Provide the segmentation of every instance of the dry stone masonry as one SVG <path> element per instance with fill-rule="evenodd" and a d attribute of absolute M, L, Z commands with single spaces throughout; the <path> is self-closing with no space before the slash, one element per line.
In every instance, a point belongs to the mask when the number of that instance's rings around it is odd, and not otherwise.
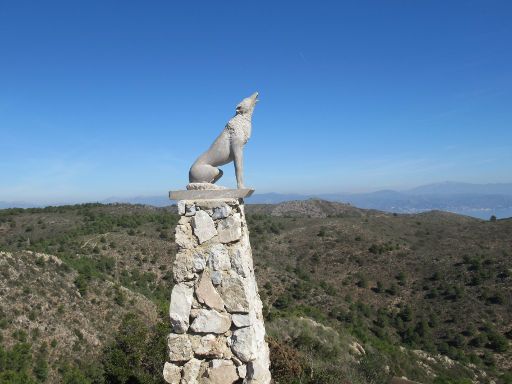
<path fill-rule="evenodd" d="M 171 293 L 170 316 L 172 331 L 168 338 L 168 360 L 165 364 L 163 374 L 167 383 L 178 384 L 229 384 L 233 383 L 268 384 L 271 379 L 269 369 L 269 351 L 265 339 L 265 332 L 262 314 L 262 305 L 255 280 L 249 236 L 245 218 L 243 200 L 234 198 L 182 200 L 177 203 L 181 218 L 176 228 L 175 240 L 179 248 L 173 270 L 175 284 Z"/>

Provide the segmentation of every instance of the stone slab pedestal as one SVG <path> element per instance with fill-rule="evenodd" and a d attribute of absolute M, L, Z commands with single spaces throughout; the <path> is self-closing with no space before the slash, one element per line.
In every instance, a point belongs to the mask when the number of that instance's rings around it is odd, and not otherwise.
<path fill-rule="evenodd" d="M 178 201 L 178 209 L 181 217 L 176 229 L 175 239 L 178 250 L 173 268 L 174 286 L 171 293 L 170 316 L 172 331 L 168 338 L 169 361 L 165 363 L 163 374 L 167 383 L 180 384 L 229 384 L 234 383 L 269 384 L 271 379 L 268 345 L 265 341 L 265 331 L 262 314 L 262 304 L 259 296 L 254 273 L 252 255 L 242 199 L 216 195 L 216 199 L 196 199 L 191 193 L 200 191 L 184 191 L 180 195 L 190 199 Z"/>

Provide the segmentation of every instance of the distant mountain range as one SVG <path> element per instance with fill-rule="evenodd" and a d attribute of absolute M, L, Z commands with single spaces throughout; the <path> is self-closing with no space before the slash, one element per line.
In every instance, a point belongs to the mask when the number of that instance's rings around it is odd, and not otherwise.
<path fill-rule="evenodd" d="M 432 210 L 442 210 L 480 218 L 487 219 L 493 214 L 498 218 L 512 217 L 512 183 L 477 184 L 454 182 L 443 182 L 420 186 L 412 189 L 403 191 L 383 190 L 367 193 L 336 193 L 314 194 L 290 194 L 270 193 L 256 194 L 246 200 L 248 204 L 275 204 L 286 201 L 297 200 L 306 200 L 312 198 L 322 199 L 331 201 L 348 203 L 358 207 L 400 213 L 414 213 Z M 100 202 L 104 203 L 126 203 L 159 206 L 165 206 L 171 203 L 165 195 L 161 196 L 141 196 L 128 198 L 111 197 Z M 26 203 L 6 203 L 0 202 L 0 208 L 17 207 L 29 207 L 37 205 Z"/>

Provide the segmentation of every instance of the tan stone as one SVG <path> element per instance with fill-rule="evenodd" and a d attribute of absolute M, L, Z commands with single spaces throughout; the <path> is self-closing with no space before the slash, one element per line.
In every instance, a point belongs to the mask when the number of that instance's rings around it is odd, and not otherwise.
<path fill-rule="evenodd" d="M 208 379 L 208 383 L 213 384 L 231 384 L 239 379 L 236 368 L 231 360 L 212 360 L 206 372 L 206 376 Z"/>
<path fill-rule="evenodd" d="M 177 366 L 177 365 L 166 362 L 165 361 L 163 372 L 163 376 L 165 381 L 170 384 L 179 384 L 181 379 L 181 367 Z"/>
<path fill-rule="evenodd" d="M 170 361 L 174 362 L 187 361 L 193 357 L 193 352 L 191 342 L 188 334 L 177 334 L 171 333 L 168 337 L 168 343 L 169 357 Z"/>
<path fill-rule="evenodd" d="M 202 275 L 198 286 L 195 291 L 197 298 L 198 302 L 205 304 L 209 307 L 218 311 L 222 311 L 224 308 L 224 303 L 221 297 L 213 285 L 211 279 L 209 272 L 205 271 Z"/>
<path fill-rule="evenodd" d="M 198 384 L 198 378 L 201 365 L 201 360 L 200 360 L 193 358 L 187 362 L 183 367 L 183 373 L 181 381 L 181 384 Z"/>
<path fill-rule="evenodd" d="M 191 249 L 197 246 L 197 241 L 193 235 L 192 236 L 192 231 L 189 224 L 184 224 L 182 225 L 177 225 L 175 232 L 175 241 L 179 247 L 187 249 Z"/>
<path fill-rule="evenodd" d="M 223 336 L 218 336 L 211 334 L 201 336 L 197 335 L 191 337 L 191 342 L 194 353 L 197 356 L 212 358 L 223 358 L 228 359 L 232 357 L 232 353 L 230 349 L 227 344 L 227 338 Z"/>

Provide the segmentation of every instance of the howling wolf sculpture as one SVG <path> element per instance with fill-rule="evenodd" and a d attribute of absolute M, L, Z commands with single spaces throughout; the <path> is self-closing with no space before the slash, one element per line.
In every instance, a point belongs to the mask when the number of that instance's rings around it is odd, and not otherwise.
<path fill-rule="evenodd" d="M 229 120 L 224 129 L 206 152 L 199 156 L 190 169 L 189 174 L 189 184 L 186 189 L 214 189 L 213 183 L 217 181 L 222 177 L 223 173 L 218 167 L 228 163 L 234 161 L 237 184 L 237 188 L 241 189 L 244 188 L 243 172 L 243 148 L 250 137 L 252 128 L 252 116 L 255 106 L 258 101 L 258 92 L 244 99 L 237 105 L 235 116 Z"/>

